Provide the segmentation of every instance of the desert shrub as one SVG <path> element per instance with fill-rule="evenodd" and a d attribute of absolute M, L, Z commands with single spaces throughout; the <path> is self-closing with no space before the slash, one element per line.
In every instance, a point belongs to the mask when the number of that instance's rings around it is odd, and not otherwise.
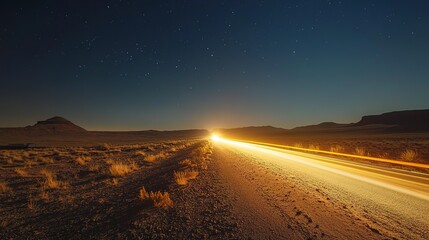
<path fill-rule="evenodd" d="M 50 164 L 54 163 L 54 161 L 52 157 L 48 157 L 40 156 L 37 158 L 37 160 L 46 164 Z"/>
<path fill-rule="evenodd" d="M 42 187 L 49 188 L 55 188 L 66 187 L 66 185 L 64 182 L 58 181 L 53 173 L 47 170 L 43 169 L 42 171 L 41 169 L 41 173 L 44 177 L 45 178 L 43 184 L 42 182 Z"/>
<path fill-rule="evenodd" d="M 140 190 L 140 196 L 139 194 L 140 199 L 147 201 L 151 201 L 152 202 L 154 207 L 165 207 L 163 208 L 173 207 L 173 202 L 170 197 L 168 192 L 165 192 L 163 193 L 159 191 L 155 192 L 147 192 L 145 188 L 143 186 Z"/>
<path fill-rule="evenodd" d="M 174 172 L 174 176 L 175 182 L 179 185 L 185 185 L 189 182 L 188 181 L 186 177 L 184 172 L 182 171 L 178 171 L 180 172 Z"/>
<path fill-rule="evenodd" d="M 174 172 L 174 176 L 175 182 L 179 185 L 185 185 L 187 184 L 189 180 L 196 179 L 199 173 L 197 170 L 184 170 L 186 171 L 182 171 Z"/>
<path fill-rule="evenodd" d="M 293 146 L 298 148 L 302 148 L 304 146 L 300 143 L 294 143 Z"/>
<path fill-rule="evenodd" d="M 320 149 L 318 145 L 316 145 L 310 144 L 308 148 L 314 150 L 319 150 Z"/>
<path fill-rule="evenodd" d="M 366 150 L 365 148 L 361 147 L 356 147 L 354 151 L 355 154 L 358 155 L 363 156 L 367 155 Z"/>
<path fill-rule="evenodd" d="M 106 150 L 104 151 L 109 150 L 112 148 L 109 144 L 105 143 L 101 144 L 98 148 L 101 150 Z"/>
<path fill-rule="evenodd" d="M 42 186 L 42 188 L 40 194 L 40 198 L 45 201 L 48 201 L 49 200 L 49 196 L 48 192 L 47 192 L 45 187 Z"/>
<path fill-rule="evenodd" d="M 5 182 L 1 181 L 0 182 L 0 192 L 3 192 L 1 193 L 5 192 L 10 191 L 10 189 Z"/>
<path fill-rule="evenodd" d="M 415 150 L 411 149 L 407 149 L 403 151 L 400 156 L 401 159 L 407 161 L 414 161 L 418 159 L 418 152 Z"/>
<path fill-rule="evenodd" d="M 79 165 L 84 165 L 88 162 L 91 161 L 91 157 L 87 156 L 79 156 L 74 159 Z"/>
<path fill-rule="evenodd" d="M 28 200 L 27 207 L 32 210 L 36 209 L 35 208 L 35 204 L 33 199 L 31 195 Z"/>
<path fill-rule="evenodd" d="M 98 171 L 100 167 L 99 164 L 93 164 L 89 166 L 88 169 L 89 171 L 96 172 Z"/>
<path fill-rule="evenodd" d="M 379 153 L 377 156 L 378 158 L 387 159 L 390 157 L 389 154 L 390 153 L 384 152 L 383 153 Z"/>
<path fill-rule="evenodd" d="M 24 177 L 28 176 L 27 172 L 23 169 L 21 168 L 17 168 L 14 170 L 19 176 Z"/>
<path fill-rule="evenodd" d="M 338 152 L 336 153 L 340 152 L 344 152 L 344 147 L 340 145 L 333 145 L 335 146 L 331 146 L 330 149 L 331 152 Z"/>
<path fill-rule="evenodd" d="M 180 165 L 184 167 L 189 167 L 194 165 L 190 159 L 187 159 L 180 161 L 179 164 Z"/>
<path fill-rule="evenodd" d="M 162 151 L 157 154 L 152 154 L 146 155 L 146 158 L 145 156 L 144 161 L 152 163 L 153 162 L 154 162 L 159 159 L 167 157 L 167 154 L 163 151 Z"/>
<path fill-rule="evenodd" d="M 109 170 L 110 174 L 114 177 L 121 177 L 126 175 L 132 171 L 131 167 L 129 165 L 122 163 L 112 163 L 114 164 L 110 165 Z"/>
<path fill-rule="evenodd" d="M 119 179 L 117 178 L 113 178 L 111 183 L 113 184 L 111 185 L 117 186 L 119 183 Z"/>
<path fill-rule="evenodd" d="M 138 156 L 144 156 L 142 157 L 146 156 L 146 152 L 143 151 L 143 150 L 139 150 L 135 152 L 135 155 Z"/>
<path fill-rule="evenodd" d="M 132 161 L 129 166 L 130 166 L 131 170 L 134 171 L 135 171 L 139 169 L 138 164 L 137 166 L 136 162 Z"/>

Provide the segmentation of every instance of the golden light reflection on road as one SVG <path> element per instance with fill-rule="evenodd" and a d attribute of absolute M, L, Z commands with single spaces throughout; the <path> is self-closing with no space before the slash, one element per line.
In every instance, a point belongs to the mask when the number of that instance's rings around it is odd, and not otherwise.
<path fill-rule="evenodd" d="M 211 138 L 218 144 L 227 144 L 236 148 L 244 150 L 245 149 L 274 156 L 297 163 L 309 168 L 307 172 L 311 173 L 311 168 L 317 168 L 326 171 L 371 184 L 378 186 L 425 200 L 429 202 L 429 175 L 400 170 L 382 168 L 334 158 L 330 157 L 319 156 L 314 154 L 304 153 L 259 144 L 238 141 L 222 138 L 217 136 Z"/>

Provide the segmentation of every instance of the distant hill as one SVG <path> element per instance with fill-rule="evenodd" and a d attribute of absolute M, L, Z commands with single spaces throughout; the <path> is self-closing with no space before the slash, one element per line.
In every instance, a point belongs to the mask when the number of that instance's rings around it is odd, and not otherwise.
<path fill-rule="evenodd" d="M 230 129 L 221 129 L 219 130 L 226 135 L 239 137 L 256 136 L 271 136 L 286 135 L 293 136 L 305 134 L 325 134 L 348 133 L 358 134 L 375 133 L 408 132 L 425 132 L 429 131 L 429 110 L 408 110 L 406 111 L 400 111 L 385 113 L 378 115 L 364 116 L 358 123 L 341 124 L 333 122 L 326 122 L 315 125 L 302 126 L 291 129 L 278 128 L 270 126 L 236 128 Z"/>
<path fill-rule="evenodd" d="M 37 146 L 91 146 L 98 145 L 102 143 L 117 144 L 137 144 L 149 142 L 167 141 L 185 139 L 200 139 L 208 136 L 208 130 L 197 129 L 168 131 L 157 131 L 153 130 L 139 131 L 88 131 L 81 127 L 64 118 L 56 116 L 43 121 L 38 121 L 35 125 L 24 127 L 0 128 L 0 147 L 12 144 L 24 144 L 31 143 Z"/>
<path fill-rule="evenodd" d="M 56 116 L 43 121 L 39 121 L 34 125 L 25 127 L 25 129 L 32 131 L 40 131 L 48 133 L 56 133 L 75 132 L 86 132 L 86 130 L 85 129 L 81 127 L 76 125 L 70 121 L 64 118 Z"/>
<path fill-rule="evenodd" d="M 399 111 L 384 113 L 379 115 L 375 115 L 365 116 L 358 122 L 353 126 L 362 126 L 375 124 L 392 125 L 396 130 L 407 131 L 425 131 L 429 130 L 429 109 L 427 110 L 415 110 Z"/>
<path fill-rule="evenodd" d="M 321 131 L 337 129 L 343 129 L 347 127 L 351 126 L 351 124 L 341 124 L 333 122 L 324 122 L 316 125 L 312 125 L 297 127 L 290 130 L 295 132 L 302 131 Z"/>

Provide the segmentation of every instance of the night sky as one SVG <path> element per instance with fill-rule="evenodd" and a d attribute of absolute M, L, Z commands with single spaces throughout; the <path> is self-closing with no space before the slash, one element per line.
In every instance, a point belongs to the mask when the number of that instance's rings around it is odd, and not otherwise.
<path fill-rule="evenodd" d="M 0 126 L 24 126 L 57 115 L 62 116 L 88 129 L 122 130 L 208 128 L 256 125 L 271 125 L 288 128 L 327 121 L 356 122 L 363 115 L 399 110 L 429 108 L 429 1 L 205 1 L 61 1 L 50 1 L 10 1 L 3 3 L 0 12 Z"/>

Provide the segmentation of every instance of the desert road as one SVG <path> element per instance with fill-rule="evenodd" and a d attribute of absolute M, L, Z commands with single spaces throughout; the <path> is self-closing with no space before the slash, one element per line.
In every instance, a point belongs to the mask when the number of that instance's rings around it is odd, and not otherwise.
<path fill-rule="evenodd" d="M 218 171 L 235 200 L 233 208 L 242 226 L 243 234 L 256 239 L 306 239 L 310 238 L 347 239 L 429 239 L 429 175 L 420 173 L 391 168 L 382 167 L 311 154 L 219 138 L 214 140 L 214 157 Z"/>

